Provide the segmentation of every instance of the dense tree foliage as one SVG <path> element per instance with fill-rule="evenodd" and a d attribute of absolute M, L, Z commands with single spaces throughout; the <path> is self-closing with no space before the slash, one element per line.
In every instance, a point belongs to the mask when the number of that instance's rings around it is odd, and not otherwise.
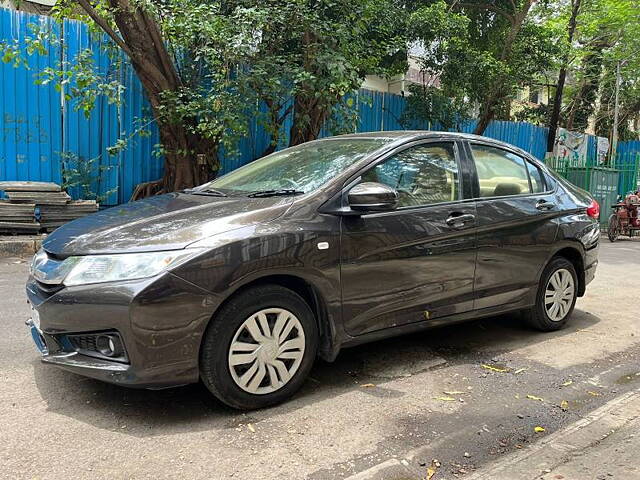
<path fill-rule="evenodd" d="M 406 69 L 406 27 L 403 23 L 402 7 L 393 0 L 308 0 L 280 1 L 232 0 L 217 2 L 201 0 L 63 0 L 52 13 L 59 18 L 77 18 L 89 24 L 95 32 L 105 32 L 113 42 L 104 46 L 112 51 L 114 61 L 119 61 L 119 51 L 124 52 L 139 77 L 150 103 L 153 116 L 158 125 L 165 163 L 164 179 L 149 187 L 145 193 L 182 189 L 204 182 L 217 173 L 220 151 L 232 152 L 239 137 L 247 133 L 248 119 L 257 116 L 273 137 L 266 154 L 280 143 L 286 118 L 291 117 L 290 145 L 315 139 L 336 109 L 346 116 L 353 103 L 346 95 L 360 86 L 365 74 L 401 72 Z M 68 83 L 67 93 L 89 115 L 98 94 L 107 94 L 112 102 L 117 102 L 122 89 L 116 77 L 106 80 L 91 63 L 91 51 L 87 50 L 42 74 L 41 82 Z M 46 37 L 52 42 L 51 32 L 36 31 L 31 39 L 40 54 Z M 5 61 L 19 62 L 20 56 L 13 45 L 4 44 Z"/>
<path fill-rule="evenodd" d="M 620 130 L 623 138 L 637 137 L 640 123 L 640 4 L 635 0 L 433 0 L 419 3 L 411 17 L 415 26 L 416 40 L 426 45 L 423 69 L 439 80 L 436 87 L 415 88 L 415 97 L 409 100 L 408 115 L 415 119 L 430 121 L 451 129 L 471 111 L 478 119 L 476 133 L 482 133 L 491 119 L 523 120 L 550 127 L 554 132 L 559 125 L 577 131 L 594 130 L 598 135 L 611 136 L 617 68 L 620 64 Z M 526 86 L 537 91 L 547 88 L 549 99 L 548 104 L 531 105 L 516 99 Z M 554 137 L 551 133 L 547 150 L 552 150 Z"/>
<path fill-rule="evenodd" d="M 638 116 L 640 112 L 639 82 L 640 78 L 640 3 L 634 0 L 564 0 L 559 2 L 559 7 L 547 17 L 547 21 L 567 26 L 570 42 L 564 48 L 565 54 L 553 105 L 557 118 L 551 118 L 550 127 L 563 126 L 571 130 L 588 131 L 611 138 L 612 134 L 618 66 L 620 73 L 619 89 L 620 133 L 625 138 L 638 138 Z M 563 72 L 567 77 L 568 81 L 564 91 L 560 86 Z"/>
<path fill-rule="evenodd" d="M 112 54 L 114 66 L 129 60 L 143 85 L 160 132 L 161 151 L 165 159 L 164 179 L 147 187 L 146 193 L 177 190 L 201 183 L 217 174 L 220 152 L 232 153 L 239 138 L 247 134 L 249 119 L 256 118 L 271 136 L 265 155 L 287 142 L 292 145 L 317 138 L 322 129 L 349 128 L 357 113 L 352 93 L 359 88 L 366 74 L 392 75 L 406 71 L 408 51 L 416 59 L 426 81 L 409 87 L 407 107 L 402 120 L 408 127 L 426 123 L 451 130 L 470 118 L 478 118 L 476 133 L 483 133 L 492 119 L 517 119 L 578 130 L 593 128 L 601 135 L 611 135 L 615 87 L 619 85 L 620 129 L 625 139 L 637 134 L 640 118 L 640 5 L 637 0 L 270 0 L 159 0 L 61 0 L 52 12 L 58 18 L 76 18 L 88 23 L 95 33 L 107 35 L 112 40 L 101 45 Z M 118 76 L 98 73 L 90 50 L 82 50 L 75 57 L 63 56 L 59 66 L 41 71 L 38 82 L 65 85 L 64 94 L 89 115 L 99 95 L 119 103 L 123 89 Z M 46 53 L 45 43 L 55 41 L 52 33 L 35 29 L 22 53 L 17 43 L 2 43 L 3 61 L 20 64 L 24 55 Z M 548 89 L 549 105 L 536 105 L 518 99 L 526 89 Z M 127 138 L 120 138 L 112 150 L 126 147 Z"/>
<path fill-rule="evenodd" d="M 264 102 L 269 109 L 263 121 L 273 139 L 267 153 L 276 147 L 282 135 L 283 124 L 291 115 L 290 146 L 317 138 L 321 129 L 338 107 L 344 114 L 352 104 L 347 95 L 361 86 L 365 74 L 391 74 L 405 71 L 407 38 L 404 10 L 400 4 L 387 0 L 327 0 L 283 2 L 275 0 L 254 2 L 250 7 L 251 17 L 256 21 L 251 30 L 260 34 L 249 57 L 243 59 L 247 92 L 255 94 L 259 102 Z"/>
<path fill-rule="evenodd" d="M 436 0 L 418 8 L 412 15 L 417 41 L 426 46 L 422 64 L 426 72 L 436 75 L 439 80 L 438 93 L 425 92 L 424 119 L 429 120 L 430 104 L 441 94 L 450 99 L 448 111 L 458 118 L 464 118 L 467 112 L 474 110 L 478 118 L 476 133 L 482 134 L 492 119 L 509 119 L 511 103 L 522 88 L 536 84 L 541 76 L 556 67 L 561 50 L 557 42 L 557 25 L 541 21 L 537 13 L 535 0 L 471 0 L 462 2 L 458 0 Z M 451 125 L 452 119 L 443 122 L 440 114 L 432 119 L 444 125 Z M 420 110 L 417 105 L 411 108 L 416 112 Z"/>

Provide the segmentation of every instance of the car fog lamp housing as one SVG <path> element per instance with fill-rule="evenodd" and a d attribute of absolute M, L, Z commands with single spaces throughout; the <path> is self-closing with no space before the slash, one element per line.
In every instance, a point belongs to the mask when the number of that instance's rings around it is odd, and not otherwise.
<path fill-rule="evenodd" d="M 115 335 L 99 335 L 96 339 L 96 348 L 99 353 L 107 357 L 118 357 L 122 356 L 123 352 L 123 346 L 121 341 L 119 337 Z"/>

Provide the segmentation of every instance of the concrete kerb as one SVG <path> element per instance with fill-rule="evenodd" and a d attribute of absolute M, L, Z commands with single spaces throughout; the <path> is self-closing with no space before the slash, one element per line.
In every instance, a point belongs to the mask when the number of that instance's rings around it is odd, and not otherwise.
<path fill-rule="evenodd" d="M 630 422 L 640 417 L 640 390 L 635 390 L 612 400 L 583 418 L 552 434 L 523 450 L 505 456 L 495 462 L 479 468 L 475 473 L 465 476 L 465 480 L 510 480 L 537 477 L 566 462 L 582 451 L 595 445 Z M 418 479 L 424 477 L 424 472 L 416 471 L 415 464 L 418 458 L 429 458 L 429 451 L 434 450 L 434 444 L 409 451 L 402 459 L 391 459 L 350 477 L 346 480 L 373 480 Z"/>
<path fill-rule="evenodd" d="M 36 236 L 0 236 L 0 257 L 27 257 L 32 256 L 40 247 L 45 235 L 38 235 Z"/>

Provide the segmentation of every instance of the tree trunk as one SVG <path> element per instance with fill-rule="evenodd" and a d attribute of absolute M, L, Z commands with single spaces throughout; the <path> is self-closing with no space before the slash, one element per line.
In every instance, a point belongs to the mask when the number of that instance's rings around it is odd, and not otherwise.
<path fill-rule="evenodd" d="M 315 86 L 311 85 L 303 85 L 300 90 L 295 96 L 293 110 L 293 121 L 290 132 L 289 146 L 294 146 L 309 141 L 317 139 L 333 105 L 324 95 L 316 96 Z M 306 72 L 316 74 L 316 71 L 324 66 L 317 65 L 317 59 L 314 55 L 315 49 L 313 45 L 317 40 L 316 33 L 307 29 L 303 34 L 301 40 L 304 52 L 303 65 Z M 340 100 L 337 97 L 336 102 Z"/>
<path fill-rule="evenodd" d="M 163 41 L 157 23 L 144 8 L 127 0 L 108 0 L 109 5 L 118 34 L 92 5 L 88 0 L 77 0 L 80 6 L 112 39 L 128 56 L 134 69 L 144 88 L 159 130 L 165 158 L 164 175 L 157 188 L 146 187 L 142 191 L 158 193 L 178 190 L 195 186 L 209 180 L 217 170 L 217 142 L 213 139 L 206 139 L 188 132 L 182 124 L 173 124 L 164 119 L 161 106 L 163 95 L 170 92 L 178 92 L 182 85 L 173 61 L 169 54 Z"/>
<path fill-rule="evenodd" d="M 492 120 L 495 114 L 494 107 L 495 96 L 490 94 L 485 101 L 480 112 L 480 116 L 477 123 L 473 133 L 477 135 L 482 135 Z"/>
<path fill-rule="evenodd" d="M 199 135 L 188 132 L 183 125 L 164 121 L 163 116 L 159 111 L 160 101 L 155 95 L 149 95 L 149 89 L 147 91 L 153 114 L 159 129 L 160 140 L 164 157 L 164 170 L 161 182 L 162 188 L 158 193 L 162 193 L 185 189 L 200 185 L 214 178 L 219 168 L 219 162 L 217 152 L 217 142 L 213 139 L 204 138 Z"/>
<path fill-rule="evenodd" d="M 498 104 L 505 100 L 504 85 L 505 79 L 503 75 L 499 75 L 494 84 L 490 89 L 483 102 L 480 111 L 480 117 L 473 134 L 482 135 L 495 115 L 495 109 Z M 538 0 L 526 0 L 520 10 L 514 12 L 509 18 L 511 26 L 503 47 L 499 60 L 502 62 L 508 61 L 512 51 L 513 45 L 532 6 Z"/>
<path fill-rule="evenodd" d="M 601 38 L 594 44 L 592 52 L 584 58 L 583 69 L 585 73 L 585 77 L 571 104 L 566 127 L 569 130 L 578 130 L 582 131 L 588 127 L 589 118 L 594 112 L 602 74 L 603 56 L 603 50 L 611 47 L 611 41 L 600 31 L 598 34 Z"/>
<path fill-rule="evenodd" d="M 282 129 L 285 121 L 290 114 L 294 106 L 290 105 L 283 110 L 284 106 L 282 103 L 272 98 L 264 98 L 263 100 L 267 106 L 269 111 L 269 128 L 271 131 L 271 139 L 270 143 L 264 151 L 257 157 L 255 159 L 263 157 L 272 153 L 276 150 L 280 141 Z"/>
<path fill-rule="evenodd" d="M 547 152 L 553 152 L 557 129 L 559 124 L 564 88 L 567 72 L 567 68 L 569 59 L 567 54 L 563 60 L 563 64 L 560 70 L 553 103 L 553 110 L 550 118 L 547 142 Z M 568 45 L 572 44 L 577 22 L 577 18 L 582 0 L 574 0 L 571 16 L 568 23 Z"/>
<path fill-rule="evenodd" d="M 290 137 L 289 146 L 294 146 L 309 141 L 317 139 L 319 135 L 323 125 L 329 114 L 330 106 L 322 104 L 311 95 L 301 94 L 294 99 L 293 122 L 290 132 Z"/>
<path fill-rule="evenodd" d="M 212 177 L 212 172 L 217 170 L 215 151 L 206 152 L 203 147 L 209 143 L 205 140 L 196 136 L 187 135 L 183 128 L 176 128 L 171 125 L 159 124 L 160 137 L 163 148 L 165 160 L 164 165 L 164 173 L 162 181 L 164 191 L 174 191 L 193 187 L 209 181 Z M 192 152 L 187 155 L 183 152 Z"/>

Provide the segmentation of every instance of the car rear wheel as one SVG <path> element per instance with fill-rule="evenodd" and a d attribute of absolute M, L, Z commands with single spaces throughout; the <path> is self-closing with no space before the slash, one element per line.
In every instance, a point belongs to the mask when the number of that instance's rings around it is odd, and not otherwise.
<path fill-rule="evenodd" d="M 543 272 L 536 297 L 536 305 L 525 313 L 525 318 L 532 327 L 542 331 L 555 331 L 564 327 L 574 308 L 577 299 L 578 285 L 577 275 L 573 264 L 563 257 L 554 257 Z"/>
<path fill-rule="evenodd" d="M 611 242 L 615 242 L 619 235 L 619 224 L 617 216 L 613 214 L 609 216 L 608 225 L 608 237 Z"/>
<path fill-rule="evenodd" d="M 256 409 L 279 403 L 292 395 L 301 387 L 315 360 L 318 340 L 317 327 L 313 313 L 305 301 L 295 292 L 277 285 L 265 285 L 248 289 L 233 297 L 214 318 L 205 335 L 200 356 L 200 375 L 205 386 L 223 403 L 238 409 Z"/>

